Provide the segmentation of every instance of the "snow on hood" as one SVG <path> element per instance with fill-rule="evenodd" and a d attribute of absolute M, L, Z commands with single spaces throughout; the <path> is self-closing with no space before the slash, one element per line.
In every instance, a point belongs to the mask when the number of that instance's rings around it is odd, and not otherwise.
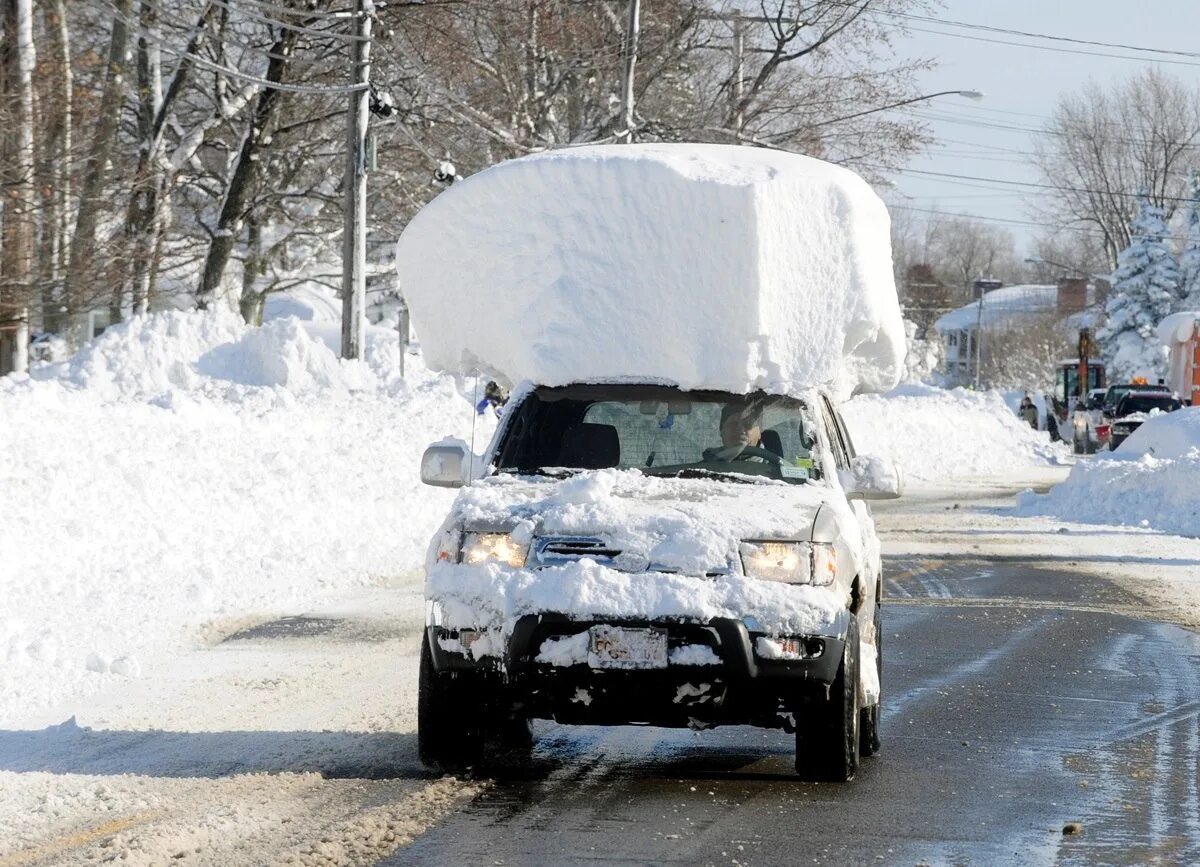
<path fill-rule="evenodd" d="M 842 167 L 794 154 L 737 146 L 685 144 L 644 144 L 563 149 L 504 162 L 457 183 L 428 204 L 407 226 L 398 244 L 397 268 L 430 367 L 467 373 L 481 368 L 513 383 L 528 378 L 548 386 L 620 378 L 667 380 L 685 388 L 710 388 L 739 393 L 822 386 L 839 397 L 894 387 L 903 369 L 905 336 L 892 273 L 888 215 L 884 204 L 861 178 Z"/>
<path fill-rule="evenodd" d="M 635 471 L 600 470 L 560 480 L 492 476 L 461 491 L 443 531 L 509 530 L 520 542 L 547 535 L 600 537 L 615 549 L 642 554 L 655 568 L 677 572 L 625 572 L 588 560 L 539 569 L 514 569 L 492 564 L 479 566 L 438 563 L 436 553 L 442 536 L 435 537 L 428 563 L 427 596 L 438 603 L 444 626 L 495 628 L 507 634 L 520 615 L 554 611 L 578 616 L 685 617 L 700 620 L 753 614 L 764 630 L 792 634 L 841 628 L 840 613 L 847 604 L 841 589 L 787 585 L 750 579 L 738 574 L 703 577 L 708 572 L 736 566 L 740 539 L 811 539 L 817 510 L 840 507 L 831 487 L 819 484 L 794 485 L 766 480 L 744 484 L 720 480 L 658 478 Z M 840 508 L 849 512 L 843 498 Z"/>
<path fill-rule="evenodd" d="M 639 472 L 609 469 L 583 473 L 561 481 L 493 476 L 463 490 L 452 510 L 465 530 L 512 529 L 525 536 L 583 535 L 600 537 L 617 550 L 639 552 L 655 565 L 697 575 L 726 567 L 737 555 L 737 542 L 743 539 L 810 539 L 815 512 L 823 505 L 830 489 L 817 484 L 797 485 L 770 481 L 745 483 L 708 479 L 679 479 L 648 476 Z"/>

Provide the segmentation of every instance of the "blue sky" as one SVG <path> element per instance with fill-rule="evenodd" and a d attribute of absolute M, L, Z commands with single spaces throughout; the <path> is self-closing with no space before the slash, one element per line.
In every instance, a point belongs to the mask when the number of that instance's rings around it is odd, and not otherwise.
<path fill-rule="evenodd" d="M 909 163 L 907 169 L 1012 181 L 1039 181 L 1038 173 L 1027 162 L 1034 136 L 1021 128 L 1040 128 L 1062 93 L 1079 89 L 1091 78 L 1103 84 L 1115 82 L 1154 62 L 1138 52 L 1067 44 L 1059 48 L 1136 56 L 1136 61 L 992 43 L 962 36 L 1053 46 L 1051 42 L 910 21 L 915 29 L 953 33 L 914 32 L 896 45 L 898 54 L 937 58 L 939 67 L 922 77 L 923 92 L 973 88 L 987 94 L 979 103 L 951 95 L 924 103 L 916 113 L 927 121 L 938 142 L 926 155 Z M 1200 52 L 1200 0 L 1148 0 L 1140 4 L 1103 0 L 1056 2 L 1052 0 L 946 0 L 943 10 L 933 14 L 942 19 L 1091 40 Z M 903 173 L 893 177 L 897 188 L 886 196 L 893 205 L 971 214 L 992 220 L 1014 233 L 1021 253 L 1039 229 L 1021 222 L 1040 220 L 1029 209 L 1040 194 L 1032 189 Z M 1173 58 L 1190 65 L 1161 64 L 1160 68 L 1200 88 L 1200 58 Z"/>

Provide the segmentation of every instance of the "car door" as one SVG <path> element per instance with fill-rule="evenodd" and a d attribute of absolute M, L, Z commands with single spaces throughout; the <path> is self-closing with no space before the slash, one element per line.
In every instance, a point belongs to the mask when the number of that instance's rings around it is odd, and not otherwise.
<path fill-rule="evenodd" d="M 874 606 L 881 595 L 881 564 L 880 547 L 869 505 L 864 500 L 851 500 L 849 505 L 855 516 L 861 535 L 863 552 L 866 560 L 864 574 L 859 575 L 865 597 L 865 622 L 870 623 L 874 613 Z M 823 416 L 830 435 L 830 440 L 839 469 L 849 469 L 851 460 L 855 457 L 853 445 L 841 416 L 828 398 L 823 396 Z"/>

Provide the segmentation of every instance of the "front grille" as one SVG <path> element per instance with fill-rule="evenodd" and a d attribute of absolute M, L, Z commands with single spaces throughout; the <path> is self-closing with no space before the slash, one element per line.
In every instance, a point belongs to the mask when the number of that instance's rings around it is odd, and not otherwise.
<path fill-rule="evenodd" d="M 537 540 L 532 553 L 532 566 L 537 567 L 563 565 L 587 558 L 606 566 L 612 566 L 616 558 L 622 553 L 620 549 L 613 548 L 601 539 L 593 537 L 547 537 Z"/>
<path fill-rule="evenodd" d="M 548 536 L 535 540 L 529 560 L 529 568 L 540 568 L 566 565 L 585 559 L 590 559 L 602 566 L 628 572 L 643 572 L 678 573 L 679 569 L 652 561 L 638 552 L 626 552 L 599 537 L 571 536 Z M 711 578 L 726 576 L 734 573 L 729 563 L 718 567 L 696 574 Z"/>

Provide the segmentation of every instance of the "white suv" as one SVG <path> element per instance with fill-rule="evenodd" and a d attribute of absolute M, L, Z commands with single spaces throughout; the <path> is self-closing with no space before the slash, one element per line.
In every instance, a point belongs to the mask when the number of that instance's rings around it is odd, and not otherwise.
<path fill-rule="evenodd" d="M 422 459 L 422 479 L 431 485 L 464 486 L 429 551 L 426 588 L 428 623 L 422 647 L 419 711 L 419 754 L 428 765 L 449 771 L 482 764 L 499 748 L 518 754 L 530 745 L 530 719 L 541 718 L 568 724 L 642 724 L 699 727 L 744 723 L 796 732 L 796 769 L 807 778 L 844 781 L 854 776 L 860 758 L 879 749 L 881 646 L 881 565 L 872 518 L 864 500 L 899 496 L 900 478 L 891 462 L 856 455 L 835 405 L 819 391 L 788 395 L 687 391 L 665 384 L 621 382 L 518 389 L 485 456 L 475 459 L 461 442 L 433 445 Z"/>

